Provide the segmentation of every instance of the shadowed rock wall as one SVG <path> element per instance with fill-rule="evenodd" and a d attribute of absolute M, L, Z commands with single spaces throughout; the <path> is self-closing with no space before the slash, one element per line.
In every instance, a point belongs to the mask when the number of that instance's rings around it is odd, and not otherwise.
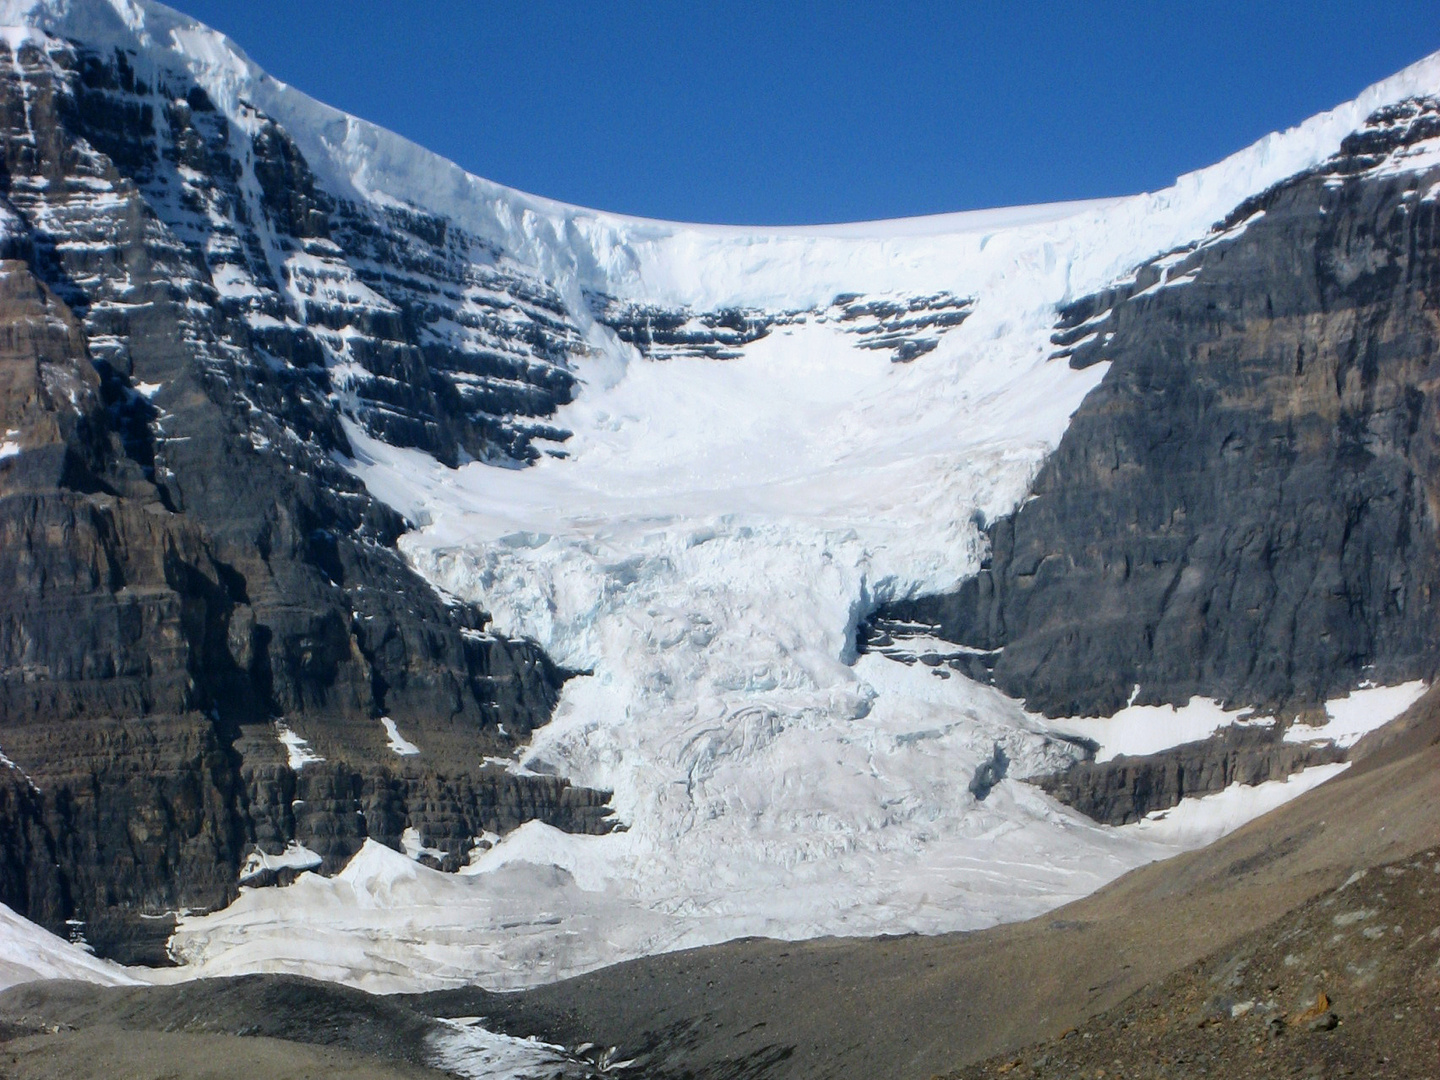
<path fill-rule="evenodd" d="M 1018 511 L 988 526 L 991 554 L 982 571 L 951 593 L 894 603 L 879 610 L 861 635 L 879 643 L 923 627 L 977 651 L 969 670 L 1048 715 L 1110 715 L 1128 702 L 1180 704 L 1197 694 L 1294 716 L 1369 679 L 1382 685 L 1435 674 L 1440 571 L 1436 534 L 1440 492 L 1440 234 L 1439 169 L 1400 172 L 1393 166 L 1440 130 L 1436 101 L 1412 101 L 1377 114 L 1335 159 L 1243 205 L 1203 243 L 1156 260 L 1130 281 L 1061 312 L 1056 362 L 1110 365 L 1100 385 L 1087 397 Z"/>
<path fill-rule="evenodd" d="M 0 407 L 0 896 L 0 900 L 52 928 L 78 927 L 103 952 L 129 959 L 157 959 L 166 923 L 141 916 L 228 903 L 249 853 L 303 843 L 333 872 L 370 836 L 397 848 L 409 827 L 453 869 L 481 837 L 536 818 L 580 832 L 608 830 L 608 793 L 577 789 L 554 777 L 515 777 L 483 761 L 507 753 L 550 717 L 564 677 L 536 645 L 492 633 L 483 612 L 437 595 L 393 549 L 406 525 L 334 460 L 352 453 L 339 415 L 345 401 L 361 426 L 448 457 L 526 452 L 525 416 L 548 411 L 568 392 L 568 374 L 523 357 L 548 405 L 510 379 L 513 400 L 466 398 L 441 369 L 474 359 L 473 347 L 423 347 L 412 309 L 392 299 L 351 311 L 333 291 L 289 278 L 303 302 L 286 301 L 274 278 L 251 296 L 231 295 L 236 273 L 267 268 L 306 245 L 342 233 L 369 251 L 388 243 L 401 264 L 446 241 L 418 221 L 393 235 L 321 191 L 286 135 L 271 123 L 244 134 L 221 121 L 197 88 L 73 46 L 25 44 L 17 56 L 0 47 Z M 324 334 L 339 328 L 373 361 L 371 374 L 344 388 L 330 382 Z M 307 742 L 312 763 L 293 762 L 279 739 L 281 725 Z M 385 365 L 400 366 L 409 396 L 386 405 L 375 389 L 395 382 Z M 530 330 L 527 348 L 563 355 L 564 342 Z M 419 753 L 399 755 L 381 719 L 388 718 Z M 306 261 L 345 263 L 338 243 Z M 543 296 L 513 304 L 539 310 Z"/>

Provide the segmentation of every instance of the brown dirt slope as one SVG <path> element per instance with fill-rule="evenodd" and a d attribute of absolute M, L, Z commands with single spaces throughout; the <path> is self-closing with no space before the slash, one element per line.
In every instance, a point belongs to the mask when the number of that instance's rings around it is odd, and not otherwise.
<path fill-rule="evenodd" d="M 255 1080 L 333 1076 L 367 1080 L 409 1080 L 442 1075 L 425 1068 L 434 1022 L 390 1000 L 345 987 L 295 977 L 255 975 L 223 980 L 203 980 L 171 987 L 104 988 L 77 982 L 54 981 L 23 984 L 0 994 L 0 1078 L 42 1077 L 63 1080 L 85 1077 L 251 1077 Z"/>
<path fill-rule="evenodd" d="M 1403 1080 L 1440 1076 L 1440 848 L 1354 876 L 1340 888 L 1311 901 L 1254 934 L 1144 990 L 1092 1022 L 1014 1055 L 1008 1054 L 958 1070 L 952 1080 L 1008 1076 L 1009 1080 L 1036 1080 L 1048 1077 L 1162 1078 L 1181 1080 L 1210 1076 L 1261 1078 L 1354 1076 Z"/>

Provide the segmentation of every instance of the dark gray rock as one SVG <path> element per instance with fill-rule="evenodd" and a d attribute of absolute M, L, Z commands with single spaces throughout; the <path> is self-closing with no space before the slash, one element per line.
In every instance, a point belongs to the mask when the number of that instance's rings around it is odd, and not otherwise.
<path fill-rule="evenodd" d="M 1009 760 L 1001 745 L 996 743 L 992 758 L 981 763 L 968 785 L 968 790 L 981 802 L 986 798 L 997 783 L 1004 779 L 1008 771 Z"/>
<path fill-rule="evenodd" d="M 99 950 L 125 959 L 158 960 L 165 912 L 227 904 L 249 852 L 306 843 L 333 872 L 369 837 L 393 845 L 413 826 L 453 869 L 481 836 L 537 818 L 571 830 L 607 831 L 608 793 L 575 789 L 556 777 L 515 777 L 483 762 L 509 753 L 550 715 L 565 677 L 534 644 L 489 632 L 485 613 L 434 593 L 393 548 L 406 524 L 335 461 L 351 453 L 343 417 L 378 436 L 455 462 L 463 456 L 525 461 L 533 438 L 561 436 L 540 423 L 571 390 L 566 358 L 577 340 L 557 299 L 536 282 L 518 279 L 497 252 L 471 266 L 477 242 L 418 214 L 371 217 L 322 190 L 286 132 L 261 118 L 254 138 L 227 126 L 198 88 L 176 72 L 141 70 L 139 58 L 28 44 L 0 66 L 0 209 L 10 216 L 0 270 L 0 427 L 22 452 L 0 460 L 0 884 L 0 901 L 59 932 L 78 932 Z M 276 738 L 282 719 L 324 760 L 296 771 Z M 397 757 L 380 719 L 390 717 L 421 754 Z M 340 358 L 366 374 L 337 387 L 327 365 Z M 440 338 L 429 329 L 469 319 L 463 332 Z M 484 292 L 492 305 L 478 317 L 469 295 Z M 308 257 L 283 272 L 283 257 L 297 251 Z"/>
<path fill-rule="evenodd" d="M 1234 784 L 1250 786 L 1284 778 L 1307 767 L 1345 761 L 1345 751 L 1330 743 L 1315 745 L 1285 741 L 1280 726 L 1265 727 L 1231 726 L 1211 738 L 1190 743 L 1151 755 L 1121 755 L 1107 762 L 1079 761 L 1063 772 L 1031 780 L 1059 801 L 1104 824 L 1117 826 L 1139 821 L 1152 812 L 1170 809 L 1186 798 L 1214 794 Z"/>
<path fill-rule="evenodd" d="M 1440 548 L 1437 544 L 1440 402 L 1433 390 L 1440 359 L 1440 204 L 1424 198 L 1440 171 L 1366 173 L 1388 153 L 1430 136 L 1440 118 L 1435 101 L 1415 101 L 1377 114 L 1334 160 L 1279 185 L 1241 208 L 1206 241 L 1142 268 L 1135 280 L 1061 311 L 1056 362 L 1110 365 L 1100 385 L 1087 397 L 1018 511 L 988 526 L 989 560 L 954 592 L 885 605 L 862 631 L 862 643 L 917 624 L 972 651 L 970 671 L 1050 715 L 1109 715 L 1130 701 L 1179 704 L 1196 694 L 1294 716 L 1368 679 L 1382 684 L 1434 676 L 1440 632 Z"/>
<path fill-rule="evenodd" d="M 828 305 L 807 310 L 770 311 L 759 309 L 729 308 L 706 312 L 624 302 L 596 293 L 588 297 L 594 318 L 649 359 L 662 360 L 684 357 L 723 360 L 738 358 L 744 346 L 763 339 L 775 330 L 807 322 L 832 323 L 859 339 L 859 348 L 891 352 L 892 362 L 907 363 L 933 350 L 946 333 L 963 323 L 971 312 L 975 301 L 946 292 L 903 298 L 869 298 L 856 294 L 841 294 Z"/>

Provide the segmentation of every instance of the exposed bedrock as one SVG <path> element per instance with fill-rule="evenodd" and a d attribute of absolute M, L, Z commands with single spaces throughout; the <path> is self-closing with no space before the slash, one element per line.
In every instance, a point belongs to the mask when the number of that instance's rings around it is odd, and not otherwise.
<path fill-rule="evenodd" d="M 465 241 L 433 222 L 366 221 L 319 190 L 285 133 L 261 123 L 253 136 L 226 127 L 196 87 L 67 45 L 23 45 L 17 58 L 0 43 L 0 562 L 0 901 L 55 930 L 85 935 L 100 951 L 128 959 L 157 959 L 170 911 L 226 904 L 256 850 L 275 857 L 300 843 L 333 872 L 370 836 L 397 848 L 413 828 L 438 864 L 455 867 L 482 837 L 535 819 L 580 832 L 608 830 L 608 793 L 573 788 L 558 778 L 507 775 L 484 758 L 507 755 L 550 717 L 565 677 L 535 644 L 491 633 L 484 612 L 436 594 L 393 549 L 406 525 L 334 460 L 350 453 L 340 409 L 374 433 L 448 457 L 528 455 L 529 422 L 569 394 L 563 329 L 544 330 L 548 299 L 529 285 L 439 343 L 425 326 L 464 317 L 466 281 L 419 300 L 421 262 L 436 273 L 459 266 Z M 343 387 L 331 383 L 326 351 L 343 339 L 365 374 Z M 486 376 L 462 385 L 457 366 L 504 366 L 503 397 L 481 398 Z M 271 270 L 329 234 L 345 240 L 301 259 L 281 290 Z M 403 384 L 410 397 L 383 405 L 375 388 Z M 297 758 L 279 740 L 284 732 L 309 748 Z M 502 289 L 499 267 L 484 287 Z"/>
<path fill-rule="evenodd" d="M 702 358 L 728 361 L 742 356 L 744 347 L 769 336 L 772 332 L 810 323 L 832 326 L 841 333 L 856 337 L 859 348 L 889 353 L 892 363 L 908 363 L 934 350 L 945 335 L 965 321 L 973 310 L 974 300 L 943 292 L 931 295 L 874 297 L 852 294 L 837 295 L 828 305 L 805 310 L 773 311 L 750 308 L 731 308 L 703 311 L 626 302 L 593 293 L 588 298 L 595 319 L 648 359 Z"/>
<path fill-rule="evenodd" d="M 1183 799 L 1214 794 L 1235 783 L 1250 786 L 1283 779 L 1307 767 L 1344 761 L 1345 751 L 1332 743 L 1310 744 L 1286 742 L 1278 725 L 1267 727 L 1231 726 L 1211 737 L 1151 755 L 1117 757 L 1105 762 L 1081 761 L 1062 772 L 1032 781 L 1061 802 L 1102 823 L 1119 826 L 1141 820 L 1150 813 L 1174 808 Z"/>
<path fill-rule="evenodd" d="M 1368 680 L 1384 685 L 1435 674 L 1440 553 L 1436 543 L 1440 434 L 1440 203 L 1434 198 L 1440 172 L 1375 167 L 1440 128 L 1436 103 L 1416 101 L 1378 113 L 1335 159 L 1248 202 L 1202 243 L 1153 261 L 1131 281 L 1064 310 L 1056 340 L 1071 365 L 1110 364 L 1100 385 L 1087 397 L 1018 511 L 989 525 L 990 559 L 955 591 L 892 603 L 879 610 L 861 635 L 882 643 L 921 631 L 965 646 L 977 660 L 967 668 L 1047 715 L 1110 715 L 1128 702 L 1181 704 L 1196 694 L 1292 717 Z"/>

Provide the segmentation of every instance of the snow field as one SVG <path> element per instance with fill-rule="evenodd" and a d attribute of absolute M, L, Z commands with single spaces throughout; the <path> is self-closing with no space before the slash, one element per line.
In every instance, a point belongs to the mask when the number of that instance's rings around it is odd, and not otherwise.
<path fill-rule="evenodd" d="M 1227 710 L 1211 699 L 1194 698 L 1183 707 L 1131 705 L 1106 718 L 1070 718 L 1051 722 L 1052 729 L 1089 739 L 1099 745 L 1096 760 L 1103 763 L 1121 755 L 1148 755 L 1205 738 L 1233 724 L 1273 726 L 1275 717 L 1256 715 L 1245 709 Z M 1356 744 L 1360 738 L 1398 716 L 1418 700 L 1429 687 L 1424 682 L 1414 681 L 1391 687 L 1363 687 L 1326 704 L 1327 722 L 1321 725 L 1294 724 L 1283 733 L 1286 742 L 1333 742 L 1346 749 Z"/>
<path fill-rule="evenodd" d="M 1185 800 L 1169 810 L 1153 812 L 1144 819 L 1124 828 L 1143 838 L 1188 849 L 1202 847 L 1345 771 L 1350 763 L 1342 762 L 1308 768 L 1279 781 L 1267 781 L 1252 787 L 1234 785 L 1208 796 Z"/>
<path fill-rule="evenodd" d="M 1391 687 L 1369 687 L 1355 690 L 1347 697 L 1328 702 L 1326 706 L 1327 722 L 1318 726 L 1295 724 L 1285 732 L 1285 740 L 1296 742 L 1332 741 L 1345 748 L 1353 746 L 1364 736 L 1406 710 L 1426 692 L 1428 686 L 1420 680 Z"/>

